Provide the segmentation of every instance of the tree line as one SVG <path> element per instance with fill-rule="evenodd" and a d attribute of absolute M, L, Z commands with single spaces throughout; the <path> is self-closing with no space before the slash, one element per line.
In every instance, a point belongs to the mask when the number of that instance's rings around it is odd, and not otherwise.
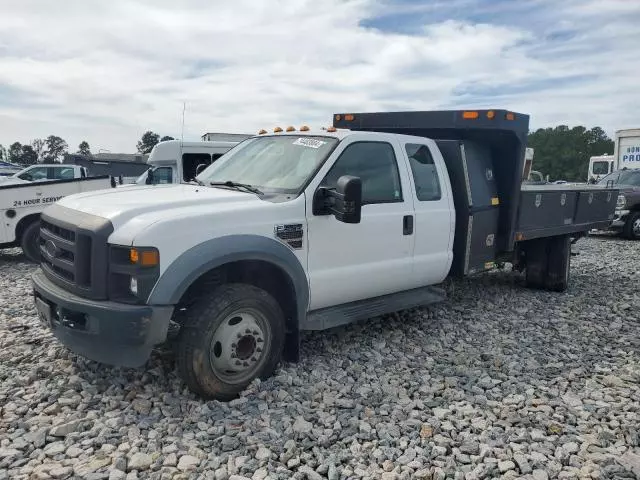
<path fill-rule="evenodd" d="M 51 135 L 44 139 L 35 139 L 29 144 L 22 144 L 19 142 L 14 142 L 7 148 L 0 144 L 0 161 L 23 165 L 31 165 L 39 163 L 57 163 L 62 162 L 65 154 L 69 153 L 69 147 L 67 142 L 59 136 Z M 151 131 L 146 131 L 136 145 L 138 153 L 145 154 L 150 153 L 154 146 L 161 141 L 172 140 L 175 138 L 166 135 L 162 137 L 158 134 Z M 76 153 L 88 156 L 92 155 L 89 143 L 83 140 L 78 146 Z"/>
<path fill-rule="evenodd" d="M 588 129 L 583 126 L 569 127 L 565 125 L 550 128 L 542 128 L 528 134 L 528 146 L 534 149 L 533 169 L 549 176 L 550 180 L 586 181 L 589 159 L 593 156 L 613 153 L 614 143 L 599 126 Z M 68 148 L 67 142 L 58 136 L 51 135 L 45 139 L 37 139 L 28 144 L 23 145 L 18 142 L 12 143 L 7 150 L 0 145 L 0 160 L 27 165 L 38 163 L 52 163 L 61 161 Z M 162 136 L 152 131 L 146 131 L 137 143 L 136 148 L 140 154 L 149 154 L 154 146 L 161 141 L 174 140 L 172 136 Z M 83 140 L 78 146 L 77 153 L 85 155 L 91 155 L 89 143 Z"/>
<path fill-rule="evenodd" d="M 607 154 L 613 154 L 614 146 L 614 141 L 608 137 L 602 128 L 594 127 L 589 130 L 583 126 L 578 126 L 571 128 L 565 125 L 561 125 L 551 128 L 538 129 L 528 135 L 528 146 L 534 149 L 532 169 L 541 172 L 544 176 L 549 175 L 550 180 L 561 180 L 581 182 L 587 182 L 589 157 Z"/>

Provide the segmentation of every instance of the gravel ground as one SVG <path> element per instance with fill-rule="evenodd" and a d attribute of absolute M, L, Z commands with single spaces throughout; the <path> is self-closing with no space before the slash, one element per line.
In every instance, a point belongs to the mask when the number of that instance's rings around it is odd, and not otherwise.
<path fill-rule="evenodd" d="M 567 294 L 527 291 L 509 274 L 500 272 L 448 285 L 452 299 L 446 304 L 304 337 L 302 364 L 283 366 L 271 380 L 252 385 L 242 397 L 227 404 L 201 401 L 184 389 L 168 355 L 155 354 L 146 369 L 112 369 L 69 354 L 38 324 L 31 301 L 29 275 L 33 268 L 16 249 L 0 252 L 0 478 L 110 478 L 320 479 L 373 478 L 389 479 L 576 478 L 640 478 L 640 301 L 636 290 L 640 280 L 640 244 L 604 236 L 580 241 L 581 255 L 573 258 L 572 285 Z"/>

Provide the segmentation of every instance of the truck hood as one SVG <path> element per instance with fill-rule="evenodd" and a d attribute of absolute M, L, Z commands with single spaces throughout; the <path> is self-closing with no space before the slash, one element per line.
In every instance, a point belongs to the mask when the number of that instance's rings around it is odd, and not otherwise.
<path fill-rule="evenodd" d="M 63 198 L 58 201 L 61 206 L 109 219 L 115 227 L 124 223 L 133 218 L 156 212 L 167 212 L 210 203 L 212 211 L 217 206 L 228 208 L 232 204 L 263 203 L 254 194 L 220 188 L 192 185 L 179 184 L 175 185 L 136 186 L 125 188 L 114 188 L 71 195 Z"/>
<path fill-rule="evenodd" d="M 626 195 L 633 194 L 637 195 L 640 194 L 640 187 L 629 185 L 614 185 L 614 188 L 618 188 L 620 194 L 624 194 Z"/>

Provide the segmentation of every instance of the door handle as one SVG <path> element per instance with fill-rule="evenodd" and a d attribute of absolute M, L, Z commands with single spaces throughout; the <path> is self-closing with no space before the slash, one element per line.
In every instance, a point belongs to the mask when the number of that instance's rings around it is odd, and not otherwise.
<path fill-rule="evenodd" d="M 405 215 L 403 218 L 403 235 L 409 235 L 413 234 L 413 216 L 411 215 Z"/>

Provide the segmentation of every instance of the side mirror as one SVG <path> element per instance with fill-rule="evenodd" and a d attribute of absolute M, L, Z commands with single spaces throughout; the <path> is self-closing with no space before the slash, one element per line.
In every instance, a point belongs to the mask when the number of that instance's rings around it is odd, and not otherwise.
<path fill-rule="evenodd" d="M 313 211 L 313 215 L 324 215 L 333 214 L 338 221 L 351 224 L 360 223 L 361 218 L 362 196 L 362 188 L 360 178 L 354 176 L 344 175 L 339 178 L 335 189 L 323 187 L 319 188 L 314 196 Z"/>
<path fill-rule="evenodd" d="M 145 181 L 146 185 L 150 185 L 154 183 L 153 173 L 153 169 L 151 168 L 149 168 L 147 172 L 147 177 Z"/>
<path fill-rule="evenodd" d="M 195 176 L 199 175 L 199 174 L 210 165 L 207 164 L 199 164 L 196 169 Z"/>

